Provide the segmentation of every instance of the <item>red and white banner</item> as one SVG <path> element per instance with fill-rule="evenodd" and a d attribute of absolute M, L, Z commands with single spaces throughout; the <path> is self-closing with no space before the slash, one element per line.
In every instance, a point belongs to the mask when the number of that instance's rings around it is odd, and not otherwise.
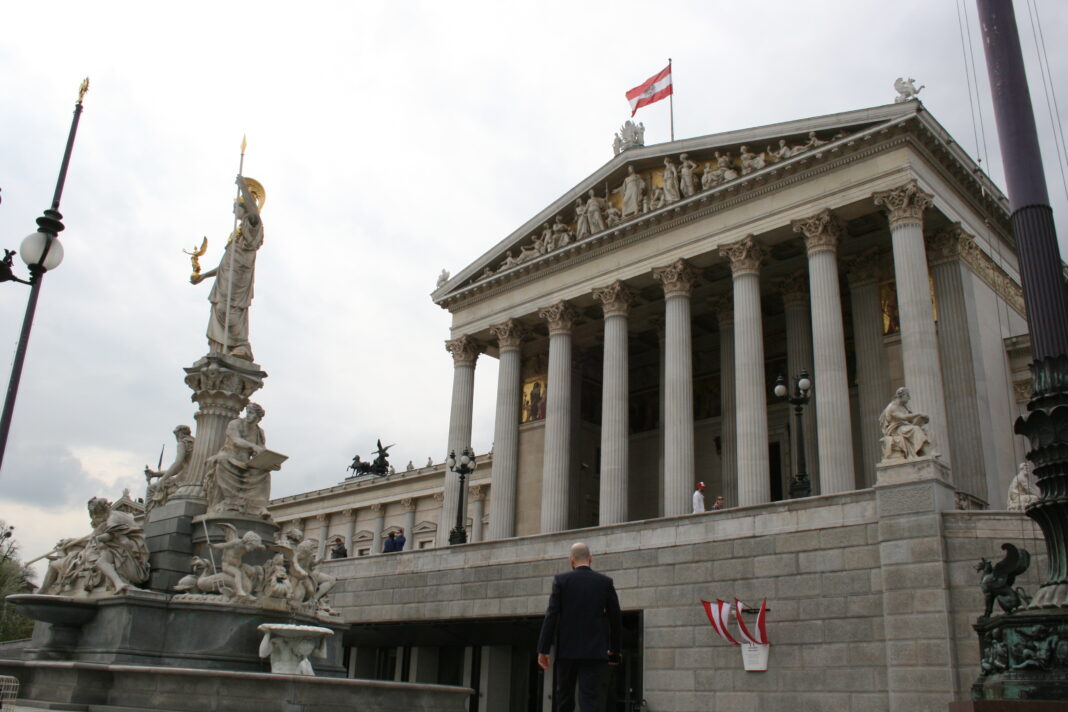
<path fill-rule="evenodd" d="M 727 625 L 729 617 L 730 604 L 718 599 L 715 604 L 702 600 L 702 604 L 706 612 L 706 614 L 714 630 L 718 635 L 734 645 L 740 645 L 740 643 L 732 637 L 728 629 Z"/>
<path fill-rule="evenodd" d="M 639 108 L 666 98 L 673 93 L 672 82 L 671 63 L 665 69 L 626 93 L 626 97 L 632 109 L 632 118 Z"/>
<path fill-rule="evenodd" d="M 707 616 L 716 634 L 734 645 L 743 645 L 735 639 L 728 630 L 728 625 L 731 609 L 734 608 L 736 621 L 740 637 L 744 643 L 751 645 L 768 645 L 766 626 L 767 603 L 765 599 L 762 603 L 757 619 L 757 627 L 756 636 L 751 633 L 744 622 L 741 614 L 745 609 L 745 605 L 736 598 L 733 605 L 718 599 L 715 603 L 701 600 Z"/>
<path fill-rule="evenodd" d="M 745 607 L 743 603 L 735 599 L 735 603 L 736 619 L 740 634 L 746 643 L 753 645 L 768 645 L 766 629 L 766 598 L 763 602 L 757 618 L 757 635 L 753 636 L 747 628 L 741 615 Z"/>

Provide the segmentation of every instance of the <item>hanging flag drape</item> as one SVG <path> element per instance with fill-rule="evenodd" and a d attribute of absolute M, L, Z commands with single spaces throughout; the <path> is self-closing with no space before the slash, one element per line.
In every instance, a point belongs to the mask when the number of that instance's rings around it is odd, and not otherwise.
<path fill-rule="evenodd" d="M 673 92 L 672 83 L 671 63 L 667 67 L 638 86 L 628 91 L 626 97 L 632 109 L 632 118 L 639 108 L 671 96 Z"/>
<path fill-rule="evenodd" d="M 767 603 L 765 599 L 762 603 L 757 619 L 757 626 L 756 635 L 752 634 L 746 626 L 741 614 L 745 609 L 745 605 L 735 598 L 733 605 L 718 599 L 714 604 L 708 601 L 701 601 L 707 616 L 716 634 L 727 641 L 735 645 L 743 645 L 735 639 L 728 630 L 729 615 L 732 607 L 735 611 L 735 618 L 738 626 L 739 636 L 744 642 L 750 645 L 768 645 L 766 626 Z"/>

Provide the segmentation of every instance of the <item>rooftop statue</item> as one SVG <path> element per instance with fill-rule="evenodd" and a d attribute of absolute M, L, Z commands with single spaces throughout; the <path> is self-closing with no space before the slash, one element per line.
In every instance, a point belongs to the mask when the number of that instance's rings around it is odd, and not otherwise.
<path fill-rule="evenodd" d="M 894 397 L 880 416 L 879 423 L 883 433 L 881 440 L 883 461 L 894 460 L 910 460 L 933 454 L 931 441 L 925 427 L 930 420 L 926 414 L 912 412 L 908 407 L 910 396 L 908 389 L 903 387 L 897 389 Z"/>
<path fill-rule="evenodd" d="M 39 593 L 85 598 L 116 595 L 145 582 L 149 575 L 148 553 L 141 527 L 131 514 L 114 509 L 107 499 L 94 497 L 87 502 L 93 529 L 90 534 L 79 539 L 64 539 L 58 542 L 54 550 L 48 554 L 49 564 Z"/>
<path fill-rule="evenodd" d="M 923 84 L 917 89 L 914 84 L 915 80 L 911 78 L 906 79 L 899 77 L 894 81 L 893 85 L 898 94 L 893 101 L 896 103 L 903 103 L 907 101 L 918 101 L 918 94 L 925 86 Z"/>
<path fill-rule="evenodd" d="M 621 127 L 619 132 L 614 135 L 613 146 L 614 154 L 618 154 L 629 149 L 644 146 L 644 136 L 645 128 L 643 123 L 636 124 L 631 120 L 627 120 Z"/>
<path fill-rule="evenodd" d="M 438 289 L 439 288 L 446 284 L 450 277 L 449 271 L 443 268 L 437 279 L 436 285 Z"/>
<path fill-rule="evenodd" d="M 239 198 L 235 200 L 233 209 L 237 225 L 226 246 L 218 267 L 203 273 L 194 272 L 190 279 L 191 283 L 198 284 L 208 278 L 214 277 L 215 281 L 209 295 L 211 311 L 207 333 L 210 352 L 234 356 L 251 361 L 253 357 L 249 339 L 249 324 L 248 311 L 253 299 L 256 255 L 263 242 L 263 227 L 260 214 L 265 198 L 265 190 L 256 180 L 238 175 L 236 180 L 239 190 Z"/>

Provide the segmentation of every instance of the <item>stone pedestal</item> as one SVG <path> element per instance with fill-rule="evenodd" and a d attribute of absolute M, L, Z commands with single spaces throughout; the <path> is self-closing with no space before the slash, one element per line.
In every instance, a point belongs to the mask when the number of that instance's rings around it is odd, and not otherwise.
<path fill-rule="evenodd" d="M 206 507 L 203 484 L 208 459 L 218 452 L 223 443 L 227 424 L 238 417 L 254 392 L 262 387 L 266 373 L 254 362 L 211 352 L 186 369 L 185 383 L 193 390 L 192 400 L 197 403 L 195 443 L 188 466 L 179 477 L 178 487 L 165 504 L 154 508 L 147 515 L 144 527 L 146 543 L 150 553 L 151 576 L 147 588 L 158 591 L 172 591 L 175 584 L 190 571 L 190 558 L 194 554 L 193 535 L 193 517 L 204 514 Z"/>
<path fill-rule="evenodd" d="M 1026 701 L 1032 704 L 1038 700 L 1055 701 L 1064 709 L 1064 700 L 1068 700 L 1068 667 L 1065 663 L 1068 633 L 1068 624 L 1063 613 L 1053 608 L 1032 610 L 1019 610 L 1011 614 L 981 618 L 973 626 L 980 640 L 981 675 L 972 687 L 972 700 L 990 703 L 1003 703 L 1009 701 Z M 975 708 L 997 710 L 1003 708 Z M 1029 706 L 1020 710 L 1031 710 Z"/>
<path fill-rule="evenodd" d="M 945 463 L 934 457 L 924 457 L 911 460 L 884 460 L 876 464 L 876 485 L 891 485 L 933 479 L 949 482 L 949 469 Z"/>

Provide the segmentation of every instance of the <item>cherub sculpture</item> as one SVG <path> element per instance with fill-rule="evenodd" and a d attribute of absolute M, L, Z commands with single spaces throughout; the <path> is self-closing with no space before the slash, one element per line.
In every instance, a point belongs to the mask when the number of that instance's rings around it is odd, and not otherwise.
<path fill-rule="evenodd" d="M 226 533 L 224 542 L 212 543 L 210 547 L 223 551 L 221 567 L 235 596 L 240 599 L 255 600 L 253 592 L 258 588 L 262 578 L 262 567 L 256 567 L 243 563 L 243 559 L 246 554 L 265 548 L 259 535 L 251 530 L 239 537 L 235 527 L 227 523 L 219 523 Z"/>
<path fill-rule="evenodd" d="M 1026 571 L 1030 562 L 1030 553 L 1006 542 L 1001 547 L 1006 553 L 1004 558 L 995 565 L 984 557 L 975 568 L 981 574 L 980 587 L 985 597 L 985 607 L 983 618 L 989 618 L 992 614 L 995 600 L 1005 613 L 1010 613 L 1029 602 L 1029 598 L 1021 588 L 1013 588 L 1014 579 Z"/>

